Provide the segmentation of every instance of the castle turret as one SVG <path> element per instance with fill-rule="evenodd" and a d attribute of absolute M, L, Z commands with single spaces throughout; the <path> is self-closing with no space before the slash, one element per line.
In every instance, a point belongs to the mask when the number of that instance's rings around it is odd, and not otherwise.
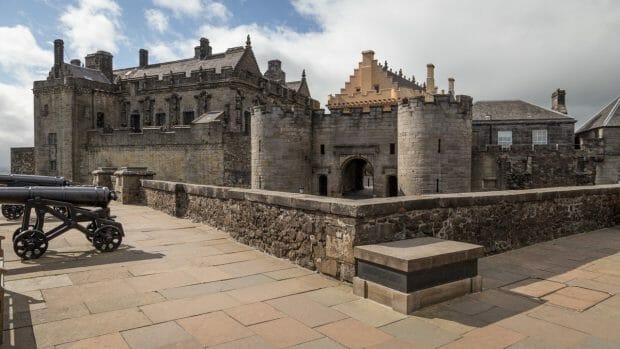
<path fill-rule="evenodd" d="M 279 107 L 254 107 L 251 119 L 251 185 L 253 189 L 261 189 L 292 192 L 309 192 L 311 184 L 311 165 L 310 161 L 311 149 L 312 119 L 309 110 L 297 107 L 290 110 L 284 110 Z"/>
<path fill-rule="evenodd" d="M 85 58 L 85 64 L 86 68 L 95 69 L 101 71 L 107 78 L 111 82 L 113 82 L 113 58 L 112 54 L 106 51 L 97 51 L 96 53 L 88 54 Z"/>
<path fill-rule="evenodd" d="M 472 97 L 466 96 L 433 95 L 431 102 L 426 102 L 422 96 L 402 101 L 399 105 L 397 127 L 398 131 L 397 142 L 398 155 L 397 160 L 397 168 L 399 191 L 401 195 L 411 195 L 439 193 L 469 192 L 471 188 L 471 151 L 472 129 Z"/>

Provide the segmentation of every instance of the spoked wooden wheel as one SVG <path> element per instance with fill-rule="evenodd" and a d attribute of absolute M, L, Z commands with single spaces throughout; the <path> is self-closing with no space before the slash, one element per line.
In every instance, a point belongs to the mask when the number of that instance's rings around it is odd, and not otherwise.
<path fill-rule="evenodd" d="M 24 260 L 32 259 L 36 259 L 42 256 L 48 248 L 48 242 L 44 232 L 34 229 L 24 231 L 17 235 L 13 243 L 14 250 L 17 256 Z"/>

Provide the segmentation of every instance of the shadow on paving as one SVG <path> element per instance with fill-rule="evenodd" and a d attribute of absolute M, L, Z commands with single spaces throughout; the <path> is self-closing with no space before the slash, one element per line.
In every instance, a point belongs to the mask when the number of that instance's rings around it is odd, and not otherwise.
<path fill-rule="evenodd" d="M 22 294 L 5 290 L 3 302 L 3 342 L 0 348 L 36 348 L 36 342 L 33 330 L 30 308 L 40 304 L 45 304 L 44 300 L 39 300 Z M 10 329 L 14 329 L 12 332 Z"/>
<path fill-rule="evenodd" d="M 93 248 L 91 251 L 59 252 L 52 250 L 47 250 L 44 256 L 39 260 L 34 260 L 22 261 L 22 267 L 14 268 L 7 270 L 6 275 L 16 275 L 28 273 L 94 266 L 108 264 L 112 264 L 144 260 L 161 259 L 166 255 L 158 253 L 145 252 L 134 248 L 134 246 L 124 244 L 117 250 L 112 252 L 104 253 L 100 252 Z M 75 256 L 75 252 L 81 253 Z"/>
<path fill-rule="evenodd" d="M 479 273 L 483 278 L 483 291 L 421 309 L 410 315 L 428 319 L 434 322 L 446 321 L 462 325 L 465 333 L 465 327 L 480 328 L 520 314 L 525 314 L 537 307 L 550 303 L 561 308 L 579 313 L 584 312 L 613 295 L 614 293 L 574 282 L 585 274 L 598 274 L 582 268 L 592 263 L 617 254 L 620 250 L 620 232 L 614 227 L 586 233 L 569 236 L 486 257 L 479 260 Z M 589 292 L 597 292 L 602 295 L 601 299 L 581 308 L 555 303 L 551 296 L 556 292 L 566 288 L 581 288 Z"/>

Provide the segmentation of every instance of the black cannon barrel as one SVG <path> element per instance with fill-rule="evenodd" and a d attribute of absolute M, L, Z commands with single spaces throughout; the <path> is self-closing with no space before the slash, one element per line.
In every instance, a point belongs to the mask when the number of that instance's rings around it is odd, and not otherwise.
<path fill-rule="evenodd" d="M 25 204 L 27 200 L 39 198 L 40 199 L 59 201 L 69 203 L 78 206 L 87 206 L 106 207 L 110 201 L 116 199 L 115 193 L 106 187 L 41 187 L 0 187 L 0 203 L 7 204 Z"/>
<path fill-rule="evenodd" d="M 55 187 L 71 185 L 64 177 L 46 176 L 30 175 L 14 174 L 0 174 L 0 183 L 10 187 L 17 187 L 40 186 L 50 186 Z"/>

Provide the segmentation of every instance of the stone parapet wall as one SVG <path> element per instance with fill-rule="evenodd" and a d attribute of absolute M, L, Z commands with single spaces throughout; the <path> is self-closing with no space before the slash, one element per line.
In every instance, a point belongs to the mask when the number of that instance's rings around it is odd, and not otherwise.
<path fill-rule="evenodd" d="M 620 185 L 551 188 L 534 190 L 430 195 L 371 199 L 358 201 L 291 193 L 143 180 L 142 184 L 146 205 L 173 215 L 207 223 L 230 233 L 233 238 L 279 257 L 286 258 L 304 266 L 344 280 L 351 280 L 355 273 L 353 246 L 400 240 L 421 236 L 431 236 L 483 245 L 487 254 L 496 253 L 563 236 L 611 226 L 620 221 Z"/>
<path fill-rule="evenodd" d="M 10 149 L 11 157 L 11 173 L 16 174 L 35 174 L 35 170 L 34 147 L 15 147 Z"/>

